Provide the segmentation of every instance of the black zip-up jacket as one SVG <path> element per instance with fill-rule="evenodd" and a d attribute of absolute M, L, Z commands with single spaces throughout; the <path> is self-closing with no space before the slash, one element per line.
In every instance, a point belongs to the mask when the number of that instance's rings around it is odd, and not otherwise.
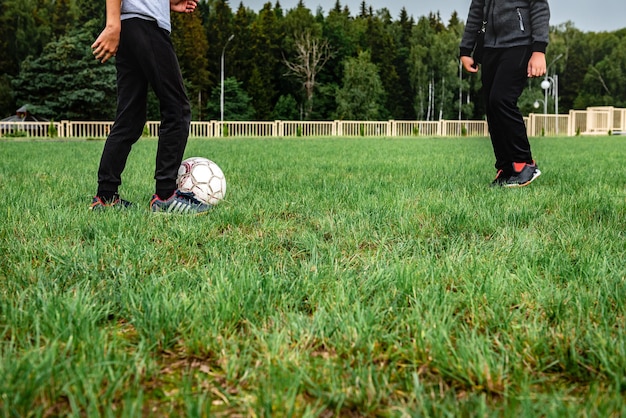
<path fill-rule="evenodd" d="M 507 48 L 517 46 L 525 46 L 532 45 L 533 52 L 545 52 L 549 41 L 549 28 L 550 10 L 547 0 L 472 0 L 469 11 L 464 33 L 460 45 L 460 56 L 471 56 L 478 34 L 481 29 L 483 22 L 485 2 L 490 2 L 485 33 L 484 44 L 485 48 Z"/>

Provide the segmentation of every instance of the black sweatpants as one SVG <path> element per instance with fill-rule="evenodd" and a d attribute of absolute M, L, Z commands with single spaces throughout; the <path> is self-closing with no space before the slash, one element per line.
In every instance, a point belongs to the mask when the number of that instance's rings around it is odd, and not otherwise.
<path fill-rule="evenodd" d="M 104 147 L 98 172 L 98 196 L 116 191 L 121 184 L 121 175 L 124 169 L 132 147 L 142 135 L 146 121 L 148 86 L 152 87 L 160 103 L 161 121 L 156 158 L 154 178 L 156 182 L 155 193 L 165 200 L 175 191 L 177 172 L 182 160 L 188 137 L 191 117 L 190 104 L 185 91 L 178 61 L 168 32 L 158 27 L 155 22 L 137 18 L 122 20 L 122 25 L 119 48 L 116 54 L 117 86 L 117 105 L 116 118 Z"/>
<path fill-rule="evenodd" d="M 502 49 L 485 48 L 482 66 L 482 78 L 483 90 L 486 106 L 486 112 L 492 144 L 496 160 L 495 166 L 497 170 L 503 170 L 505 174 L 512 175 L 512 162 L 519 162 L 533 163 L 532 154 L 523 117 L 517 105 L 518 99 L 528 82 L 527 67 L 532 51 L 531 46 L 522 46 Z"/>

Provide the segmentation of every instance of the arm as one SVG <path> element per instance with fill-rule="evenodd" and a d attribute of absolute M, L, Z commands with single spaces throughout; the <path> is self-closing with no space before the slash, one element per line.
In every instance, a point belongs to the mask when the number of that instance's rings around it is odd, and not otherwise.
<path fill-rule="evenodd" d="M 464 55 L 460 57 L 460 58 L 463 68 L 468 72 L 473 73 L 477 73 L 479 68 L 478 64 L 476 63 L 475 62 L 473 57 L 465 55 Z"/>
<path fill-rule="evenodd" d="M 545 75 L 547 69 L 546 66 L 546 62 L 545 53 L 541 52 L 533 52 L 529 60 L 527 70 L 527 75 L 529 78 L 534 77 L 540 77 Z"/>
<path fill-rule="evenodd" d="M 550 23 L 550 8 L 548 2 L 545 0 L 535 0 L 530 2 L 530 15 L 532 32 L 533 52 L 545 52 L 549 41 Z"/>
<path fill-rule="evenodd" d="M 170 10 L 173 11 L 183 13 L 190 13 L 194 11 L 197 5 L 197 0 L 170 0 Z"/>
<path fill-rule="evenodd" d="M 465 28 L 460 45 L 460 58 L 464 69 L 469 72 L 474 73 L 478 72 L 478 67 L 475 63 L 471 55 L 477 40 L 479 30 L 481 29 L 484 16 L 483 15 L 485 4 L 485 0 L 472 0 L 469 10 Z"/>
<path fill-rule="evenodd" d="M 550 10 L 547 0 L 536 0 L 530 2 L 530 8 L 532 31 L 532 48 L 533 52 L 528 64 L 528 77 L 539 77 L 545 75 L 547 69 L 546 64 L 545 52 L 549 41 L 549 30 Z"/>
<path fill-rule="evenodd" d="M 107 61 L 116 54 L 119 44 L 121 28 L 121 0 L 106 0 L 106 25 L 105 27 L 91 47 L 95 58 L 103 63 Z"/>

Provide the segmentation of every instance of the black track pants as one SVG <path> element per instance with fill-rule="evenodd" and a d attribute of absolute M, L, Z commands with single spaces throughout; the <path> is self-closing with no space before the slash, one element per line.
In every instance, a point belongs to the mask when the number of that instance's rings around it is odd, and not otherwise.
<path fill-rule="evenodd" d="M 532 162 L 532 154 L 523 117 L 517 105 L 518 99 L 528 82 L 527 71 L 527 65 L 532 52 L 531 47 L 522 46 L 503 49 L 485 49 L 482 67 L 482 79 L 486 108 L 486 112 L 492 144 L 496 160 L 495 167 L 507 173 L 511 172 L 513 162 Z"/>
<path fill-rule="evenodd" d="M 156 193 L 163 198 L 169 197 L 176 188 L 177 171 L 182 160 L 188 137 L 191 117 L 190 104 L 185 92 L 180 68 L 168 32 L 158 27 L 155 22 L 137 18 L 122 21 L 121 39 L 116 56 L 117 84 L 117 105 L 116 118 L 103 150 L 98 173 L 98 195 L 103 191 L 116 192 L 121 182 L 121 175 L 125 167 L 131 149 L 141 136 L 146 122 L 147 96 L 149 85 L 153 89 L 160 103 L 161 119 L 155 169 Z"/>

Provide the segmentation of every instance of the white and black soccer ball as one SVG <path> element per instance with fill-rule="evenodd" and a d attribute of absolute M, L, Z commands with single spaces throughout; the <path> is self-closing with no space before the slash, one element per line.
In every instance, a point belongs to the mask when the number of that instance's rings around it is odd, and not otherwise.
<path fill-rule="evenodd" d="M 225 197 L 226 189 L 226 180 L 222 170 L 217 164 L 207 158 L 199 157 L 193 157 L 183 160 L 178 170 L 177 185 L 179 190 L 183 192 L 193 192 L 196 198 L 205 204 L 216 205 Z"/>

